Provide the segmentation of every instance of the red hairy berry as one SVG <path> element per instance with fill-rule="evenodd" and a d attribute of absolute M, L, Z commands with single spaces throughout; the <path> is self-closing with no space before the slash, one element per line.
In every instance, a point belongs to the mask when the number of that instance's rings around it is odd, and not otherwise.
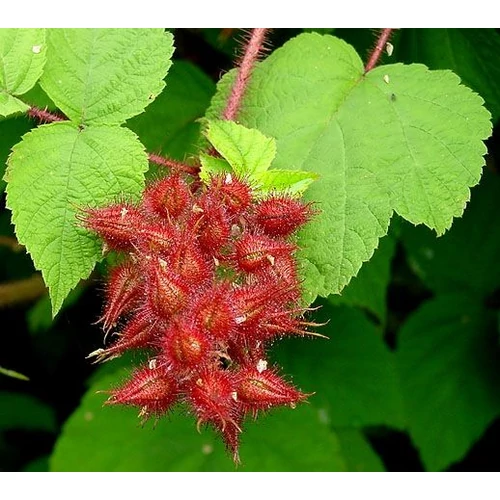
<path fill-rule="evenodd" d="M 168 362 L 176 369 L 182 370 L 184 368 L 191 369 L 195 367 L 201 367 L 202 363 L 206 362 L 211 352 L 211 343 L 206 333 L 198 326 L 191 321 L 187 320 L 183 320 L 175 323 L 166 333 L 163 344 L 163 351 Z"/>
<path fill-rule="evenodd" d="M 235 383 L 234 378 L 230 372 L 212 367 L 201 371 L 197 378 L 193 380 L 188 389 L 188 396 L 194 410 L 198 419 L 197 425 L 199 426 L 204 423 L 211 423 L 224 430 L 227 425 L 237 425 L 235 420 L 238 416 L 237 403 L 237 399 L 235 393 Z"/>
<path fill-rule="evenodd" d="M 220 285 L 216 285 L 206 289 L 194 304 L 192 310 L 192 317 L 199 323 L 201 327 L 216 339 L 225 340 L 229 338 L 234 332 L 236 326 L 235 317 L 235 312 L 232 305 L 231 298 L 229 293 L 230 289 L 229 283 L 224 283 Z"/>
<path fill-rule="evenodd" d="M 267 367 L 251 366 L 245 366 L 238 372 L 236 377 L 237 381 L 236 386 L 237 397 L 244 407 L 245 411 L 249 411 L 255 414 L 259 410 L 266 410 L 274 406 L 287 405 L 293 406 L 305 399 L 307 395 L 301 392 L 286 382 L 272 370 L 268 370 Z"/>
<path fill-rule="evenodd" d="M 144 193 L 143 207 L 147 211 L 151 213 L 167 219 L 172 218 L 174 219 L 180 217 L 188 208 L 191 198 L 191 194 L 188 184 L 177 174 L 172 175 L 157 181 L 148 186 Z"/>
<path fill-rule="evenodd" d="M 168 411 L 178 398 L 178 384 L 174 377 L 169 373 L 162 369 L 147 366 L 135 371 L 130 379 L 123 387 L 112 392 L 112 396 L 108 399 L 107 404 L 121 404 L 137 406 L 141 408 L 141 416 L 148 418 L 151 415 L 161 415 Z"/>
<path fill-rule="evenodd" d="M 231 174 L 227 174 L 213 177 L 211 181 L 210 190 L 218 195 L 231 216 L 239 216 L 249 207 L 252 201 L 252 193 L 249 185 Z"/>
<path fill-rule="evenodd" d="M 298 199 L 285 196 L 273 196 L 259 202 L 255 207 L 254 212 L 254 219 L 259 228 L 267 234 L 271 236 L 289 236 L 301 226 L 308 222 L 314 214 L 310 204 L 305 204 Z"/>
<path fill-rule="evenodd" d="M 103 329 L 107 332 L 113 327 L 122 315 L 132 310 L 136 303 L 139 293 L 139 271 L 137 267 L 133 262 L 128 261 L 113 269 L 110 273 L 106 290 L 106 303 L 101 320 L 103 324 Z"/>
<path fill-rule="evenodd" d="M 143 220 L 140 211 L 135 207 L 127 203 L 119 203 L 107 207 L 95 208 L 89 208 L 83 211 L 79 217 L 84 227 L 98 234 L 106 243 L 111 249 L 120 250 L 131 249 L 136 234 L 141 230 Z"/>
<path fill-rule="evenodd" d="M 146 291 L 150 306 L 153 311 L 163 318 L 169 318 L 181 309 L 187 304 L 189 292 L 189 287 L 179 275 L 169 269 L 167 262 L 160 258 L 152 260 L 147 264 L 148 273 Z"/>
<path fill-rule="evenodd" d="M 267 236 L 252 234 L 244 234 L 235 244 L 235 261 L 240 269 L 247 272 L 254 272 L 260 269 L 274 266 L 277 258 L 288 255 L 295 251 L 296 247 L 286 242 L 273 239 Z"/>

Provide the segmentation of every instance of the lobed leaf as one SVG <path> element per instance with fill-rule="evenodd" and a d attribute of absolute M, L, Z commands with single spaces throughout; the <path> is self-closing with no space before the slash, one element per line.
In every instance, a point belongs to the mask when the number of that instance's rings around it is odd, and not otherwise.
<path fill-rule="evenodd" d="M 41 87 L 69 119 L 79 124 L 120 124 L 129 118 L 142 112 L 160 93 L 165 85 L 164 78 L 170 68 L 173 49 L 173 36 L 162 29 L 49 29 L 48 36 L 47 64 L 41 80 Z"/>
<path fill-rule="evenodd" d="M 482 99 L 460 83 L 459 78 L 449 71 L 430 71 L 423 65 L 391 65 L 379 67 L 365 75 L 362 61 L 351 46 L 329 35 L 303 34 L 288 42 L 256 67 L 247 91 L 238 120 L 245 126 L 255 128 L 276 139 L 278 153 L 272 167 L 313 171 L 321 177 L 307 192 L 306 197 L 316 202 L 321 212 L 301 233 L 301 257 L 304 267 L 304 282 L 311 300 L 316 296 L 339 292 L 359 270 L 362 263 L 371 257 L 380 237 L 387 233 L 389 221 L 393 210 L 415 224 L 425 224 L 441 234 L 451 225 L 453 218 L 461 215 L 469 196 L 469 188 L 479 181 L 486 151 L 483 141 L 491 132 L 489 113 L 482 106 Z M 208 113 L 209 118 L 218 117 L 235 73 L 229 73 L 222 81 Z"/>
<path fill-rule="evenodd" d="M 441 295 L 427 302 L 408 319 L 399 334 L 396 354 L 411 438 L 419 450 L 422 460 L 428 471 L 442 470 L 463 457 L 474 442 L 479 438 L 486 428 L 500 413 L 500 396 L 498 392 L 500 373 L 498 366 L 498 343 L 492 316 L 470 297 L 464 294 Z"/>
<path fill-rule="evenodd" d="M 7 191 L 7 205 L 12 211 L 12 217 L 19 242 L 25 245 L 32 257 L 37 269 L 41 270 L 51 296 L 53 315 L 57 313 L 64 299 L 79 280 L 88 276 L 97 260 L 101 259 L 101 246 L 96 237 L 77 225 L 75 214 L 81 207 L 104 204 L 115 198 L 140 195 L 144 184 L 144 173 L 149 165 L 143 148 L 134 133 L 125 128 L 98 126 L 80 129 L 69 122 L 60 122 L 40 127 L 25 135 L 22 141 L 13 148 L 5 178 L 8 182 Z"/>

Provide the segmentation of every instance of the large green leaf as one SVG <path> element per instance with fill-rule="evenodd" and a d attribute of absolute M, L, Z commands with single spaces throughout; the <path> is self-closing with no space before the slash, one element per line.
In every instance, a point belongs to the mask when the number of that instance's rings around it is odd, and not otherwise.
<path fill-rule="evenodd" d="M 347 287 L 343 290 L 341 295 L 332 295 L 327 299 L 334 304 L 343 304 L 352 305 L 364 308 L 376 316 L 381 323 L 385 323 L 387 314 L 387 290 L 391 276 L 391 264 L 395 249 L 396 241 L 394 237 L 390 236 L 386 236 L 380 240 L 380 243 L 372 258 L 362 266 L 357 276 L 353 278 Z"/>
<path fill-rule="evenodd" d="M 492 28 L 488 29 L 454 28 L 446 29 L 441 28 L 437 29 L 402 29 L 395 45 L 395 57 L 408 62 L 421 62 L 433 69 L 450 69 L 457 73 L 467 85 L 476 91 L 485 99 L 486 105 L 491 112 L 495 121 L 500 117 L 500 88 L 495 83 L 500 81 L 500 67 L 497 60 L 500 49 L 500 35 L 497 30 Z"/>
<path fill-rule="evenodd" d="M 47 63 L 41 81 L 42 88 L 60 109 L 72 120 L 80 124 L 119 124 L 143 111 L 146 106 L 156 98 L 165 85 L 164 78 L 171 64 L 170 58 L 173 52 L 173 36 L 162 29 L 52 29 L 48 31 L 48 40 Z"/>
<path fill-rule="evenodd" d="M 194 64 L 179 60 L 175 60 L 166 78 L 166 88 L 151 105 L 147 108 L 145 113 L 131 119 L 127 124 L 132 130 L 136 132 L 148 151 L 166 154 L 173 158 L 183 160 L 188 156 L 197 152 L 197 144 L 200 133 L 200 125 L 196 120 L 202 117 L 215 90 L 215 83 Z"/>
<path fill-rule="evenodd" d="M 321 176 L 308 191 L 306 196 L 317 203 L 322 212 L 301 233 L 301 258 L 304 263 L 305 285 L 311 296 L 338 293 L 358 271 L 362 263 L 371 257 L 380 237 L 386 234 L 393 209 L 414 224 L 424 223 L 441 234 L 450 227 L 453 218 L 461 215 L 469 196 L 469 187 L 479 182 L 486 149 L 482 141 L 490 135 L 491 125 L 488 112 L 482 105 L 482 99 L 460 83 L 456 75 L 448 71 L 430 71 L 423 65 L 384 65 L 364 75 L 362 61 L 351 46 L 329 35 L 303 34 L 289 41 L 255 69 L 237 119 L 243 124 L 259 130 L 277 140 L 277 154 L 273 168 L 309 170 Z M 235 74 L 230 73 L 221 83 L 208 116 L 218 118 Z"/>
<path fill-rule="evenodd" d="M 401 428 L 405 425 L 402 401 L 394 357 L 381 338 L 380 334 L 370 321 L 359 310 L 345 306 L 335 307 L 325 303 L 313 318 L 317 321 L 329 323 L 325 326 L 317 328 L 317 332 L 329 337 L 329 339 L 293 339 L 281 342 L 276 348 L 276 357 L 284 368 L 284 373 L 293 373 L 295 384 L 305 392 L 315 393 L 310 399 L 311 403 L 327 412 L 333 426 L 340 427 L 360 427 L 376 425 L 384 425 Z"/>
<path fill-rule="evenodd" d="M 30 107 L 14 97 L 25 93 L 32 88 L 40 77 L 42 73 L 46 58 L 45 29 L 25 29 L 5 28 L 0 30 L 0 116 L 6 116 L 13 113 L 26 111 Z"/>
<path fill-rule="evenodd" d="M 52 408 L 31 396 L 26 394 L 6 392 L 0 392 L 0 431 L 15 429 L 22 429 L 38 431 L 55 432 L 57 428 L 56 419 Z"/>
<path fill-rule="evenodd" d="M 428 470 L 441 470 L 462 458 L 473 443 L 479 438 L 486 428 L 500 413 L 500 395 L 499 391 L 500 373 L 498 361 L 499 351 L 493 316 L 467 295 L 442 295 L 426 303 L 409 318 L 400 332 L 397 352 L 397 356 L 410 433 L 424 463 Z"/>
<path fill-rule="evenodd" d="M 500 234 L 497 221 L 491 214 L 498 212 L 500 196 L 500 180 L 497 175 L 486 173 L 478 187 L 473 190 L 472 200 L 462 219 L 458 220 L 450 231 L 441 238 L 437 238 L 427 228 L 404 226 L 402 237 L 409 259 L 410 264 L 415 271 L 431 289 L 437 292 L 453 292 L 465 290 L 484 296 L 488 295 L 500 286 L 500 267 L 497 262 L 500 251 Z"/>
<path fill-rule="evenodd" d="M 26 246 L 37 268 L 41 270 L 51 296 L 53 314 L 57 313 L 65 297 L 80 279 L 88 276 L 97 260 L 101 258 L 101 246 L 97 239 L 76 224 L 75 214 L 79 207 L 109 203 L 113 198 L 138 196 L 143 189 L 145 172 L 148 166 L 146 153 L 134 133 L 125 128 L 98 126 L 81 129 L 67 122 L 61 122 L 40 127 L 24 136 L 22 142 L 14 147 L 5 177 L 8 182 L 7 191 L 7 205 L 12 211 L 12 217 L 19 242 Z"/>
<path fill-rule="evenodd" d="M 295 411 L 288 408 L 263 416 L 256 421 L 250 419 L 245 425 L 240 453 L 243 465 L 236 469 L 219 438 L 207 429 L 197 434 L 194 419 L 182 411 L 178 411 L 160 420 L 153 430 L 151 424 L 139 427 L 136 410 L 122 408 L 102 407 L 105 395 L 96 393 L 97 390 L 106 390 L 117 385 L 124 375 L 122 370 L 97 379 L 83 399 L 82 404 L 69 419 L 57 444 L 50 463 L 53 471 L 283 471 L 338 471 L 347 469 L 337 439 L 319 412 L 309 405 L 300 405 Z"/>

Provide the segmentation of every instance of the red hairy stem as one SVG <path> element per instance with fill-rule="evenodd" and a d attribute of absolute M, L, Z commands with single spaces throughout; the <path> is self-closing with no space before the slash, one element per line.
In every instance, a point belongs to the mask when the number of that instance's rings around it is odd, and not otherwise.
<path fill-rule="evenodd" d="M 244 54 L 239 65 L 235 81 L 225 108 L 222 114 L 222 118 L 226 120 L 235 120 L 240 108 L 242 99 L 246 90 L 247 84 L 256 61 L 263 48 L 266 36 L 269 28 L 253 28 L 250 38 L 245 48 Z"/>
<path fill-rule="evenodd" d="M 387 44 L 394 30 L 393 28 L 386 28 L 382 30 L 382 31 L 371 54 L 367 63 L 365 67 L 365 74 L 374 68 L 377 64 L 381 56 L 383 51 Z"/>
<path fill-rule="evenodd" d="M 28 116 L 37 120 L 43 123 L 50 123 L 60 121 L 64 121 L 66 118 L 63 116 L 47 111 L 47 109 L 41 109 L 34 106 L 31 106 L 27 112 Z"/>
<path fill-rule="evenodd" d="M 164 157 L 153 153 L 149 153 L 148 156 L 149 161 L 157 165 L 169 168 L 175 172 L 183 172 L 190 175 L 198 177 L 199 172 L 199 166 L 194 166 L 186 164 L 182 162 Z"/>

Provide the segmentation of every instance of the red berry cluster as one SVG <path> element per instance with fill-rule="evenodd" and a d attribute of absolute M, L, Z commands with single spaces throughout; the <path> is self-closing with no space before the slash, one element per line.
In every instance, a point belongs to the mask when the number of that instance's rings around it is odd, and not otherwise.
<path fill-rule="evenodd" d="M 135 204 L 123 202 L 100 208 L 88 208 L 81 213 L 82 225 L 100 236 L 108 248 L 123 253 L 123 261 L 110 272 L 102 321 L 106 333 L 117 327 L 116 340 L 108 347 L 92 353 L 99 361 L 115 357 L 130 349 L 148 349 L 151 354 L 148 365 L 136 370 L 124 386 L 112 392 L 108 403 L 139 406 L 141 417 L 158 416 L 165 413 L 177 402 L 187 402 L 199 425 L 206 423 L 211 425 L 221 434 L 236 462 L 242 423 L 245 415 L 282 405 L 292 406 L 308 397 L 285 381 L 266 361 L 266 349 L 273 340 L 285 335 L 308 334 L 299 304 L 300 288 L 294 255 L 293 233 L 312 217 L 313 209 L 296 198 L 278 194 L 257 198 L 248 183 L 229 174 L 212 178 L 208 186 L 188 182 L 175 173 L 146 187 L 141 203 Z"/>

